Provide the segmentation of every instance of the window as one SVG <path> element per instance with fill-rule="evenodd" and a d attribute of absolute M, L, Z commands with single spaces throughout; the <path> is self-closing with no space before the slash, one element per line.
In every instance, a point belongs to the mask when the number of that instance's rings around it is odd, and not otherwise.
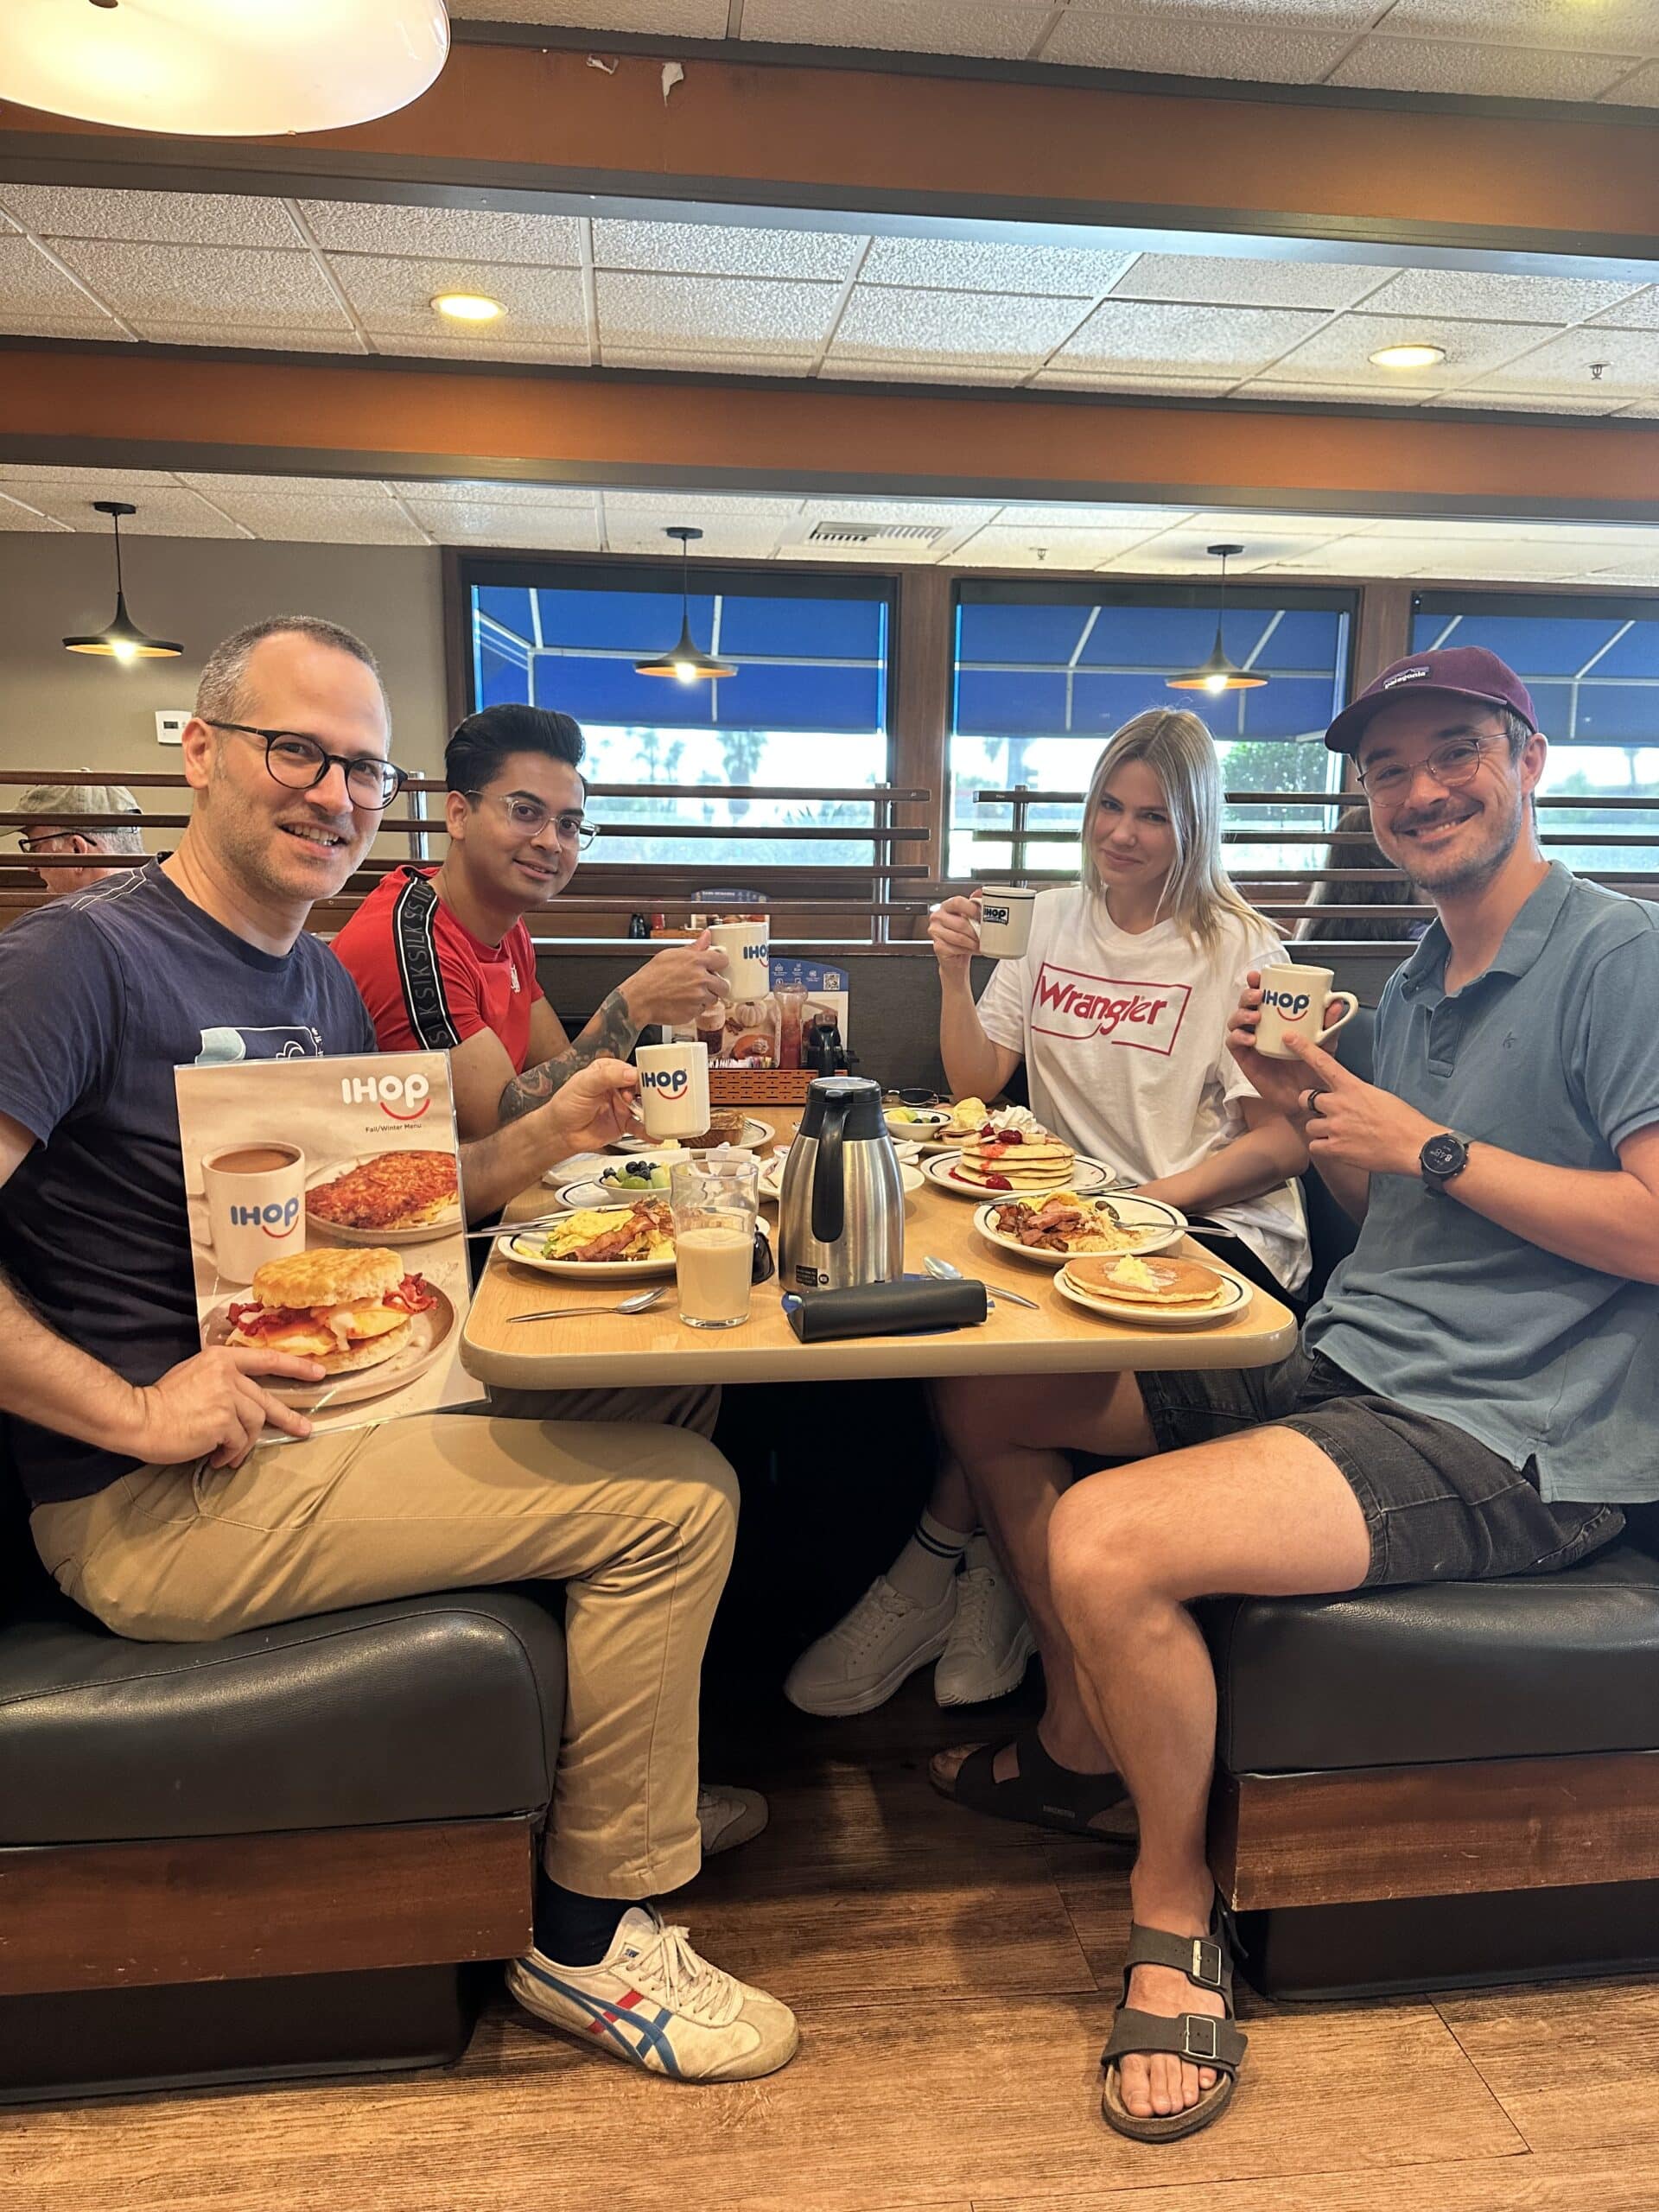
<path fill-rule="evenodd" d="M 1552 752 L 1539 792 L 1546 798 L 1623 800 L 1623 806 L 1586 804 L 1544 810 L 1539 825 L 1548 854 L 1582 871 L 1603 875 L 1653 872 L 1653 842 L 1659 842 L 1659 601 L 1545 596 L 1421 594 L 1413 600 L 1412 651 L 1457 645 L 1482 646 L 1499 655 L 1525 682 Z M 1572 836 L 1594 830 L 1643 840 L 1643 845 L 1574 843 Z M 1630 804 L 1639 798 L 1655 802 L 1651 810 Z"/>
<path fill-rule="evenodd" d="M 950 874 L 956 879 L 1020 865 L 1008 836 L 1012 810 L 978 805 L 976 791 L 1027 784 L 1043 791 L 1082 793 L 1105 738 L 1135 715 L 1156 705 L 1186 705 L 1203 716 L 1217 739 L 1229 790 L 1315 793 L 1340 788 L 1341 762 L 1319 741 L 1345 695 L 1353 596 L 1348 593 L 1230 588 L 1223 640 L 1234 661 L 1270 679 L 1263 688 L 1213 695 L 1170 691 L 1166 677 L 1207 659 L 1216 632 L 1216 588 L 967 582 L 959 588 L 956 627 L 955 702 L 950 751 Z M 1229 830 L 1303 831 L 1304 836 L 1229 848 L 1229 864 L 1243 875 L 1306 864 L 1306 839 L 1329 822 L 1323 810 L 1266 804 L 1229 809 Z M 1073 874 L 1081 809 L 1076 800 L 1031 807 L 1029 866 Z"/>
<path fill-rule="evenodd" d="M 568 711 L 584 727 L 588 775 L 594 783 L 708 785 L 709 797 L 696 801 L 644 795 L 598 799 L 591 810 L 606 832 L 592 855 L 595 862 L 711 867 L 729 878 L 744 865 L 869 867 L 873 848 L 830 837 L 726 840 L 727 828 L 874 827 L 873 806 L 855 800 L 733 799 L 722 794 L 729 785 L 857 788 L 888 780 L 887 669 L 893 587 L 870 577 L 783 576 L 710 569 L 694 572 L 690 620 L 697 641 L 738 670 L 732 677 L 686 684 L 636 674 L 634 663 L 665 652 L 680 634 L 681 601 L 677 573 L 664 566 L 606 567 L 474 561 L 462 563 L 474 704 L 518 701 Z M 628 835 L 628 824 L 706 824 L 709 838 Z"/>

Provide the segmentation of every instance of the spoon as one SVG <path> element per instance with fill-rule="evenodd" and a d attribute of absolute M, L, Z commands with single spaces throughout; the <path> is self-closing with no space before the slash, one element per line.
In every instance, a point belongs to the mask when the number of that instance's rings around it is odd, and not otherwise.
<path fill-rule="evenodd" d="M 947 1261 L 936 1255 L 925 1255 L 923 1264 L 927 1274 L 935 1279 L 947 1281 L 967 1280 L 961 1269 Z M 999 1286 L 986 1286 L 988 1293 L 994 1289 L 995 1298 L 1034 1311 L 1041 1310 L 1037 1301 Z"/>
<path fill-rule="evenodd" d="M 571 1308 L 553 1309 L 508 1317 L 511 1322 L 517 1323 L 600 1313 L 638 1314 L 653 1306 L 666 1295 L 666 1286 L 659 1286 L 632 1295 L 613 1305 L 598 1305 Z"/>

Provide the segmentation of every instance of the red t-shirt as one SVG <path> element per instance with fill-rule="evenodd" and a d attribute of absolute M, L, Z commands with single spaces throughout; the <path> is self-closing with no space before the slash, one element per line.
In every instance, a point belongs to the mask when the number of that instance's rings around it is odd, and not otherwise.
<path fill-rule="evenodd" d="M 385 876 L 336 936 L 332 949 L 352 975 L 366 1005 L 381 1050 L 453 1049 L 485 1027 L 499 1037 L 517 1073 L 527 1063 L 531 1007 L 542 996 L 529 931 L 521 919 L 494 948 L 473 935 L 439 897 L 430 880 L 436 869 L 405 866 Z"/>

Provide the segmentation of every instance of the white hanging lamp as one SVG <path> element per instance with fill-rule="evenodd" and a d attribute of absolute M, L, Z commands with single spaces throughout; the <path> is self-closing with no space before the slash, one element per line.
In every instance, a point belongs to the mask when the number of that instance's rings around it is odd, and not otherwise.
<path fill-rule="evenodd" d="M 118 128 L 199 137 L 264 137 L 341 129 L 393 112 L 426 92 L 442 69 L 449 50 L 449 22 L 444 0 L 3 0 L 3 35 L 0 35 L 0 99 Z"/>

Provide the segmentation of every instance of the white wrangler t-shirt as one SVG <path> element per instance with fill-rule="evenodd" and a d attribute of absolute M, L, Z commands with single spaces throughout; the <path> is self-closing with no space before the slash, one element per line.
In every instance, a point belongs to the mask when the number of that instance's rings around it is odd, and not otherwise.
<path fill-rule="evenodd" d="M 1042 892 L 1036 899 L 1028 950 L 1023 957 L 999 962 L 977 1007 L 987 1037 L 1024 1057 L 1033 1111 L 1068 1143 L 1141 1183 L 1183 1173 L 1246 1131 L 1239 1101 L 1256 1095 L 1225 1047 L 1225 1031 L 1249 971 L 1283 957 L 1284 947 L 1270 930 L 1225 915 L 1220 944 L 1206 954 L 1171 920 L 1136 936 L 1115 926 L 1103 900 L 1079 885 Z M 1280 1282 L 1294 1291 L 1310 1271 L 1307 1235 L 1300 1189 L 1289 1185 L 1212 1211 L 1255 1251 Z"/>

